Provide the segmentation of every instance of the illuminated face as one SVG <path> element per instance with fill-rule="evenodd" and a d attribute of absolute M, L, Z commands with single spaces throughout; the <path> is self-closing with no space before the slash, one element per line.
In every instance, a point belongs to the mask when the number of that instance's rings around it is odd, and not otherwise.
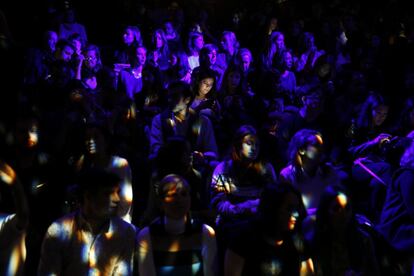
<path fill-rule="evenodd" d="M 67 46 L 65 46 L 60 52 L 60 59 L 66 62 L 69 62 L 71 59 L 74 52 L 74 51 L 71 47 Z"/>
<path fill-rule="evenodd" d="M 384 105 L 380 105 L 372 111 L 372 119 L 374 126 L 378 126 L 382 125 L 387 117 L 388 113 L 389 107 Z"/>
<path fill-rule="evenodd" d="M 293 64 L 293 61 L 292 56 L 290 52 L 286 52 L 284 56 L 284 61 L 286 65 L 287 69 L 291 69 Z"/>
<path fill-rule="evenodd" d="M 123 35 L 123 40 L 126 45 L 131 45 L 134 41 L 134 35 L 132 30 L 128 29 L 126 29 Z"/>
<path fill-rule="evenodd" d="M 154 41 L 155 40 L 154 42 L 157 49 L 161 49 L 159 48 L 163 47 L 164 42 L 163 41 L 161 34 L 157 33 L 155 35 Z"/>
<path fill-rule="evenodd" d="M 97 64 L 98 59 L 97 58 L 97 54 L 95 50 L 90 50 L 85 53 L 85 63 L 86 67 L 90 69 L 95 67 Z"/>
<path fill-rule="evenodd" d="M 252 135 L 247 135 L 243 138 L 241 148 L 241 152 L 240 156 L 242 156 L 242 158 L 249 160 L 254 160 L 257 158 L 259 151 L 259 145 L 256 137 Z"/>
<path fill-rule="evenodd" d="M 209 59 L 210 65 L 212 65 L 216 63 L 217 54 L 216 50 L 212 50 L 212 51 L 208 53 L 208 57 Z"/>
<path fill-rule="evenodd" d="M 120 201 L 120 194 L 119 196 L 120 191 L 119 184 L 118 186 L 112 187 L 99 188 L 98 191 L 94 192 L 93 195 L 89 194 L 85 195 L 85 204 L 90 215 L 97 218 L 107 218 L 116 214 L 117 209 Z"/>
<path fill-rule="evenodd" d="M 228 77 L 228 81 L 229 87 L 234 88 L 238 87 L 240 85 L 241 77 L 240 73 L 238 72 L 231 72 Z"/>
<path fill-rule="evenodd" d="M 175 31 L 173 26 L 171 22 L 166 22 L 164 26 L 165 32 L 167 34 L 174 34 Z"/>
<path fill-rule="evenodd" d="M 34 120 L 28 120 L 20 122 L 17 124 L 16 135 L 16 139 L 17 143 L 25 148 L 29 149 L 34 147 L 38 144 L 39 136 L 38 127 L 38 123 Z"/>
<path fill-rule="evenodd" d="M 72 42 L 71 42 L 74 48 L 75 48 L 75 52 L 77 53 L 81 53 L 82 48 L 82 44 L 80 40 L 74 39 L 76 40 L 72 40 Z"/>
<path fill-rule="evenodd" d="M 136 54 L 138 66 L 144 65 L 146 61 L 146 54 L 147 54 L 145 49 L 141 47 L 139 47 L 138 49 L 137 47 Z"/>
<path fill-rule="evenodd" d="M 165 185 L 162 192 L 163 196 L 161 205 L 164 212 L 167 217 L 175 219 L 180 219 L 186 216 L 190 209 L 191 201 L 190 192 L 189 187 L 185 184 L 181 182 L 177 183 L 176 182 L 172 182 Z"/>
<path fill-rule="evenodd" d="M 331 223 L 334 228 L 341 228 L 346 227 L 346 226 L 349 222 L 351 218 L 351 213 L 352 213 L 350 205 L 348 201 L 348 197 L 344 194 L 342 193 L 338 193 L 338 194 L 329 206 L 328 212 Z"/>
<path fill-rule="evenodd" d="M 246 54 L 241 57 L 243 70 L 244 71 L 246 72 L 249 68 L 250 66 L 251 60 L 249 55 Z"/>
<path fill-rule="evenodd" d="M 319 162 L 321 158 L 322 149 L 323 141 L 321 137 L 322 136 L 316 135 L 314 141 L 308 145 L 307 144 L 305 151 L 304 150 L 304 155 L 308 161 L 309 160 L 316 162 Z"/>
<path fill-rule="evenodd" d="M 298 217 L 299 219 L 300 199 L 293 193 L 289 193 L 284 200 L 283 204 L 281 205 L 278 213 L 279 215 L 277 219 L 278 221 L 277 226 L 278 224 L 281 228 L 282 232 L 286 232 L 295 230 L 296 225 Z"/>
<path fill-rule="evenodd" d="M 206 97 L 207 95 L 211 90 L 214 84 L 214 79 L 212 78 L 207 78 L 200 81 L 198 92 L 199 96 Z"/>
<path fill-rule="evenodd" d="M 279 35 L 276 39 L 275 44 L 276 42 L 277 49 L 284 49 L 285 47 L 284 39 L 284 35 Z"/>
<path fill-rule="evenodd" d="M 202 49 L 204 45 L 204 40 L 202 36 L 197 36 L 194 40 L 194 48 L 198 51 Z"/>
<path fill-rule="evenodd" d="M 222 37 L 221 44 L 222 46 L 225 51 L 231 51 L 229 50 L 233 48 L 233 47 L 231 39 L 229 35 L 225 35 Z"/>

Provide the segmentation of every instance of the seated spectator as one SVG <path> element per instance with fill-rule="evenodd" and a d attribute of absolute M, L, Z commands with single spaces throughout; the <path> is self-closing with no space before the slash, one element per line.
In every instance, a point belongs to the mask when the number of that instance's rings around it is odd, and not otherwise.
<path fill-rule="evenodd" d="M 212 122 L 217 123 L 220 119 L 220 105 L 217 99 L 216 82 L 216 73 L 212 69 L 206 68 L 205 70 L 198 72 L 198 77 L 193 84 L 193 88 L 194 98 L 190 106 L 190 110 L 194 111 L 195 113 L 204 115 L 208 117 Z"/>
<path fill-rule="evenodd" d="M 328 185 L 339 184 L 340 180 L 339 176 L 334 169 L 323 161 L 323 153 L 324 143 L 321 134 L 314 130 L 302 129 L 295 134 L 291 140 L 288 148 L 289 158 L 289 164 L 280 173 L 281 182 L 288 183 L 296 187 L 302 193 L 302 198 L 309 215 L 313 216 L 320 201 L 321 194 Z"/>
<path fill-rule="evenodd" d="M 139 232 L 138 239 L 138 260 L 139 274 L 151 276 L 154 275 L 216 275 L 215 271 L 216 243 L 214 230 L 209 226 L 205 224 L 199 223 L 191 219 L 189 211 L 191 203 L 190 191 L 190 187 L 186 180 L 177 175 L 172 174 L 164 177 L 159 184 L 157 192 L 160 208 L 163 214 L 154 222 L 149 226 L 144 228 Z"/>
<path fill-rule="evenodd" d="M 386 190 L 386 186 L 391 184 L 392 168 L 385 158 L 384 153 L 386 145 L 394 142 L 387 126 L 387 122 L 389 107 L 382 96 L 378 94 L 372 93 L 367 98 L 362 106 L 358 117 L 356 121 L 356 127 L 354 135 L 348 150 L 351 155 L 354 162 L 352 169 L 352 177 L 358 185 L 356 188 L 355 194 L 363 195 L 362 191 L 366 191 L 361 201 L 369 202 L 366 215 L 375 222 L 378 221 L 385 197 Z"/>
<path fill-rule="evenodd" d="M 188 43 L 188 62 L 190 66 L 190 69 L 193 70 L 197 67 L 200 66 L 199 59 L 199 51 L 203 48 L 204 44 L 204 41 L 203 34 L 198 32 L 192 32 L 189 34 Z"/>
<path fill-rule="evenodd" d="M 50 225 L 44 238 L 39 266 L 38 275 L 86 275 L 96 273 L 106 275 L 131 275 L 133 270 L 133 256 L 135 248 L 135 227 L 114 215 L 120 201 L 119 192 L 119 178 L 111 173 L 97 169 L 90 169 L 79 176 L 79 190 L 80 206 L 79 210 L 61 218 Z"/>
<path fill-rule="evenodd" d="M 76 170 L 79 171 L 86 170 L 90 168 L 100 168 L 109 172 L 113 173 L 119 177 L 119 200 L 117 207 L 116 214 L 127 222 L 131 222 L 132 216 L 133 197 L 132 178 L 131 169 L 127 160 L 119 156 L 112 154 L 111 150 L 111 134 L 106 126 L 100 122 L 89 122 L 86 126 L 84 138 L 84 142 L 85 148 L 76 163 Z"/>
<path fill-rule="evenodd" d="M 207 164 L 212 165 L 218 157 L 217 147 L 213 127 L 210 121 L 207 117 L 198 115 L 190 111 L 189 108 L 193 98 L 190 86 L 182 82 L 175 82 L 170 85 L 168 89 L 168 108 L 161 113 L 155 116 L 152 121 L 150 139 L 150 159 L 154 159 L 157 155 L 160 147 L 167 141 L 168 137 L 175 136 L 183 136 L 190 142 L 195 164 L 203 167 Z"/>
<path fill-rule="evenodd" d="M 114 54 L 113 62 L 116 64 L 132 64 L 133 61 L 136 54 L 136 48 L 139 46 L 144 47 L 142 38 L 141 33 L 138 27 L 134 26 L 126 26 L 123 31 L 122 40 L 122 44 L 115 49 Z"/>
<path fill-rule="evenodd" d="M 368 233 L 360 227 L 356 218 L 352 205 L 352 200 L 344 189 L 338 186 L 328 186 L 321 196 L 316 216 L 316 221 L 313 246 L 314 248 L 314 259 L 316 275 L 379 275 L 379 270 L 373 241 Z"/>
<path fill-rule="evenodd" d="M 414 144 L 412 141 L 410 145 L 405 151 L 401 159 L 400 164 L 401 167 L 395 172 L 392 182 L 387 188 L 386 199 L 382 210 L 380 222 L 377 227 L 378 231 L 381 233 L 391 246 L 404 256 L 414 269 L 414 238 L 413 234 L 414 230 L 414 208 L 413 204 L 414 174 Z M 412 133 L 408 137 L 413 138 Z"/>
<path fill-rule="evenodd" d="M 161 71 L 167 70 L 170 66 L 169 57 L 170 59 L 170 51 L 168 47 L 168 43 L 163 29 L 158 29 L 153 32 L 151 39 L 150 50 L 148 57 L 148 64 L 153 67 L 157 68 Z"/>
<path fill-rule="evenodd" d="M 313 265 L 312 260 L 307 253 L 301 231 L 301 222 L 306 214 L 300 194 L 296 189 L 289 185 L 283 184 L 279 185 L 266 187 L 261 195 L 257 218 L 244 225 L 238 229 L 232 229 L 233 234 L 225 258 L 225 271 L 224 275 L 228 276 L 247 275 L 313 275 Z"/>

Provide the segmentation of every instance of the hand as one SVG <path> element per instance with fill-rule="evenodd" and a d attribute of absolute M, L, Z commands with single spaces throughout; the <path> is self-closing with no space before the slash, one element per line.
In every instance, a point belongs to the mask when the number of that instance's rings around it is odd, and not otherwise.
<path fill-rule="evenodd" d="M 8 185 L 11 186 L 16 182 L 17 178 L 16 173 L 9 165 L 2 161 L 0 161 L 0 179 Z"/>
<path fill-rule="evenodd" d="M 383 133 L 382 133 L 376 137 L 372 142 L 373 144 L 378 145 L 380 146 L 389 141 L 390 141 L 391 137 L 391 135 Z"/>

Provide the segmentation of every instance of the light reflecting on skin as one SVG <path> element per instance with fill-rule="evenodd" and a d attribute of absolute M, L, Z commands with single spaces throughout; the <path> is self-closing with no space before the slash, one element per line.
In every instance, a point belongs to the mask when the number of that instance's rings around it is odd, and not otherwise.
<path fill-rule="evenodd" d="M 178 252 L 180 249 L 180 245 L 178 240 L 174 240 L 170 245 L 168 249 L 168 252 Z"/>
<path fill-rule="evenodd" d="M 28 138 L 27 145 L 30 149 L 38 144 L 38 130 L 36 126 L 33 126 L 33 128 L 29 130 L 28 135 L 29 133 Z"/>
<path fill-rule="evenodd" d="M 267 263 L 262 264 L 261 270 L 264 275 L 279 275 L 282 270 L 280 262 L 276 260 L 271 261 L 273 262 Z"/>
<path fill-rule="evenodd" d="M 290 230 L 294 230 L 295 226 L 296 226 L 297 218 L 299 217 L 299 213 L 296 211 L 294 211 L 291 215 L 289 219 L 288 225 L 288 229 Z"/>
<path fill-rule="evenodd" d="M 113 167 L 122 168 L 127 166 L 128 165 L 128 161 L 127 163 L 126 159 L 117 158 L 113 160 L 112 165 Z"/>
<path fill-rule="evenodd" d="M 198 136 L 200 134 L 201 130 L 201 121 L 199 120 L 197 120 L 197 122 L 193 124 L 192 130 L 193 134 L 197 135 Z"/>
<path fill-rule="evenodd" d="M 26 258 L 26 257 L 25 236 L 27 235 L 23 234 L 20 239 L 18 243 L 14 248 L 11 254 L 10 260 L 8 265 L 7 274 L 8 275 L 16 275 L 23 266 L 24 263 Z"/>
<path fill-rule="evenodd" d="M 113 236 L 113 231 L 109 231 L 104 234 L 106 239 L 110 240 Z"/>
<path fill-rule="evenodd" d="M 89 266 L 92 268 L 94 268 L 96 265 L 97 260 L 96 255 L 95 249 L 93 248 L 92 248 L 89 254 Z"/>
<path fill-rule="evenodd" d="M 309 207 L 309 205 L 311 201 L 310 197 L 305 195 L 302 195 L 302 199 L 305 207 L 307 210 Z"/>
<path fill-rule="evenodd" d="M 323 140 L 321 135 L 315 135 L 316 138 L 318 143 L 321 145 L 323 145 Z"/>
<path fill-rule="evenodd" d="M 342 208 L 345 208 L 348 202 L 347 196 L 345 194 L 341 193 L 339 193 L 336 198 L 337 201 Z"/>
<path fill-rule="evenodd" d="M 139 255 L 138 253 L 139 258 L 139 262 L 142 263 L 148 258 L 149 246 L 148 242 L 145 240 L 141 240 L 139 246 Z"/>

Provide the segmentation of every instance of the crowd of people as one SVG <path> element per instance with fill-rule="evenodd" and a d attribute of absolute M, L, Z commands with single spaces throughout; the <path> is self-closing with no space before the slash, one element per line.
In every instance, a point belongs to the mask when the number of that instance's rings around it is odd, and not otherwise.
<path fill-rule="evenodd" d="M 233 6 L 214 1 L 123 1 L 123 9 L 113 11 L 112 29 L 95 34 L 99 20 L 81 16 L 86 8 L 67 1 L 50 1 L 43 8 L 38 40 L 18 44 L 8 24 L 7 13 L 0 13 L 0 42 L 5 91 L 0 110 L 0 275 L 374 275 L 412 275 L 414 267 L 414 18 L 405 7 L 405 1 L 383 1 L 373 7 L 373 1 L 264 1 L 234 1 Z"/>

